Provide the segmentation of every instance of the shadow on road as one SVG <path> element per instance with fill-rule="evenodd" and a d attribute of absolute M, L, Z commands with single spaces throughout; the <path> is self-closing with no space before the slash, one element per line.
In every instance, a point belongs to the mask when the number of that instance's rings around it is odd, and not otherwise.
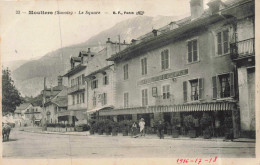
<path fill-rule="evenodd" d="M 2 141 L 4 142 L 2 143 L 7 142 L 17 141 L 19 139 L 9 139 L 9 141 Z"/>

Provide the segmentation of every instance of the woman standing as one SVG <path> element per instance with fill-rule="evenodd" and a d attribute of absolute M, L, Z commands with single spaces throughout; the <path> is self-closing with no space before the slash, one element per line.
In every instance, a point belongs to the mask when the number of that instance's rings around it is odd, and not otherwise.
<path fill-rule="evenodd" d="M 140 131 L 141 136 L 145 136 L 145 123 L 143 118 L 142 117 L 139 123 Z"/>

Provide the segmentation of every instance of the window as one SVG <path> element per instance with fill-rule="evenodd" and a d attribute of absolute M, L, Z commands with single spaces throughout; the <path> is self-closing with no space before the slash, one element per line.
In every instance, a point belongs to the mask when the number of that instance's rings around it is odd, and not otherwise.
<path fill-rule="evenodd" d="M 146 75 L 147 73 L 147 58 L 143 58 L 142 60 L 141 58 L 141 63 L 142 75 Z"/>
<path fill-rule="evenodd" d="M 93 107 L 96 107 L 96 97 L 93 97 Z"/>
<path fill-rule="evenodd" d="M 127 80 L 128 78 L 128 64 L 127 64 L 125 65 L 124 65 L 123 69 L 124 67 L 124 80 Z"/>
<path fill-rule="evenodd" d="M 226 73 L 228 74 L 224 74 L 212 77 L 213 91 L 213 99 L 216 98 L 224 98 L 233 97 L 234 95 L 234 77 L 233 73 Z"/>
<path fill-rule="evenodd" d="M 109 83 L 108 77 L 109 76 L 105 75 L 103 77 L 103 85 L 108 85 Z"/>
<path fill-rule="evenodd" d="M 107 103 L 107 93 L 103 93 L 102 104 L 102 105 L 106 105 Z"/>
<path fill-rule="evenodd" d="M 166 50 L 162 51 L 161 54 L 161 64 L 162 70 L 170 69 L 169 68 L 169 52 L 167 48 Z"/>
<path fill-rule="evenodd" d="M 78 81 L 78 85 L 81 85 L 81 76 L 80 76 L 76 78 L 79 80 Z"/>
<path fill-rule="evenodd" d="M 71 87 L 75 86 L 74 85 L 74 79 L 71 79 Z"/>
<path fill-rule="evenodd" d="M 217 35 L 217 55 L 221 55 L 226 54 L 229 52 L 229 34 L 228 30 L 224 30 L 226 31 L 218 32 Z"/>
<path fill-rule="evenodd" d="M 196 39 L 194 40 L 188 41 L 188 63 L 190 63 L 198 61 L 198 55 L 197 46 L 198 48 L 197 44 L 197 40 Z"/>
<path fill-rule="evenodd" d="M 80 98 L 79 99 L 79 94 L 77 94 L 77 104 L 79 104 Z"/>
<path fill-rule="evenodd" d="M 129 103 L 129 94 L 128 93 L 124 93 L 124 106 L 125 108 L 128 107 Z"/>
<path fill-rule="evenodd" d="M 83 73 L 82 75 L 82 85 L 86 84 L 85 83 L 85 77 Z"/>
<path fill-rule="evenodd" d="M 223 75 L 221 75 L 219 76 L 220 90 L 220 96 L 221 98 L 230 97 L 230 89 L 231 91 L 230 87 L 231 89 L 230 82 L 230 76 L 227 74 Z"/>
<path fill-rule="evenodd" d="M 73 101 L 73 105 L 75 105 L 75 95 L 72 95 Z"/>
<path fill-rule="evenodd" d="M 148 104 L 148 90 L 147 89 L 143 89 L 142 92 L 142 106 L 147 106 Z"/>
<path fill-rule="evenodd" d="M 183 94 L 184 102 L 193 101 L 195 101 L 200 100 L 204 98 L 204 79 L 202 78 L 198 78 L 200 79 L 195 79 L 187 81 L 184 81 L 183 84 Z"/>
<path fill-rule="evenodd" d="M 191 91 L 191 101 L 194 101 L 199 99 L 199 95 L 198 88 L 199 84 L 198 86 L 198 79 L 194 80 L 192 80 L 190 81 Z"/>
<path fill-rule="evenodd" d="M 170 85 L 166 85 L 162 87 L 163 99 L 169 99 L 170 97 Z"/>
<path fill-rule="evenodd" d="M 93 89 L 98 88 L 98 80 L 92 80 L 92 85 L 91 83 L 92 87 L 91 88 Z"/>
<path fill-rule="evenodd" d="M 84 93 L 81 93 L 81 103 L 84 103 L 85 97 L 84 98 Z"/>

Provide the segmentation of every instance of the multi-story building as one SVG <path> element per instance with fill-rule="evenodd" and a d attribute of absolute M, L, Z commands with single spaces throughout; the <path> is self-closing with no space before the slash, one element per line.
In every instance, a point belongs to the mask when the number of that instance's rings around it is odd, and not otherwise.
<path fill-rule="evenodd" d="M 74 116 L 78 120 L 84 120 L 90 117 L 94 115 L 92 114 L 99 115 L 97 113 L 100 109 L 109 108 L 113 107 L 114 103 L 114 94 L 113 75 L 114 73 L 113 62 L 107 61 L 107 58 L 111 57 L 111 55 L 124 49 L 128 45 L 124 43 L 113 43 L 109 37 L 105 48 L 98 52 L 92 52 L 89 47 L 87 51 L 81 51 L 77 57 L 71 57 L 71 69 L 63 76 L 68 77 L 69 84 L 68 97 L 68 112 L 71 112 L 71 117 Z"/>
<path fill-rule="evenodd" d="M 231 56 L 234 63 L 236 67 L 237 72 L 237 76 L 239 96 L 239 100 L 241 132 L 241 136 L 248 135 L 255 136 L 255 125 L 256 127 L 255 118 L 255 22 L 255 18 L 254 1 L 242 1 L 240 6 L 229 9 L 227 12 L 228 14 L 233 15 L 236 19 L 234 26 L 235 26 L 236 32 L 235 30 L 236 36 L 235 41 L 231 45 Z"/>
<path fill-rule="evenodd" d="M 243 0 L 237 1 L 229 0 L 224 3 L 220 0 L 213 0 L 208 3 L 209 9 L 203 10 L 203 0 L 190 0 L 191 16 L 175 22 L 170 23 L 168 26 L 153 31 L 145 36 L 133 41 L 129 47 L 107 59 L 114 62 L 115 72 L 115 87 L 116 91 L 115 100 L 115 109 L 107 111 L 100 111 L 99 116 L 112 116 L 118 120 L 127 119 L 137 120 L 144 117 L 147 126 L 150 126 L 153 120 L 159 117 L 160 113 L 162 113 L 166 122 L 170 122 L 171 118 L 175 116 L 180 118 L 182 123 L 185 115 L 193 115 L 195 119 L 200 119 L 205 112 L 213 118 L 213 127 L 217 122 L 221 129 L 225 127 L 225 120 L 228 118 L 232 119 L 231 124 L 233 128 L 235 137 L 239 135 L 239 108 L 237 104 L 238 92 L 236 69 L 231 57 L 230 44 L 236 42 L 236 34 L 238 30 L 236 22 L 243 13 L 251 9 L 254 2 L 251 0 Z M 232 14 L 235 10 L 238 13 Z"/>
<path fill-rule="evenodd" d="M 57 111 L 59 108 L 59 111 L 68 109 L 67 108 L 67 91 L 67 87 L 62 84 L 63 80 L 62 76 L 58 76 L 58 85 L 50 88 L 47 88 L 45 83 L 46 79 L 44 79 L 44 91 L 43 89 L 41 93 L 43 97 L 43 99 L 42 116 L 41 124 L 44 125 L 47 123 L 58 123 L 58 118 Z M 56 104 L 58 102 L 63 105 Z M 66 98 L 62 98 L 65 97 L 66 97 Z M 65 102 L 66 104 L 63 103 Z"/>

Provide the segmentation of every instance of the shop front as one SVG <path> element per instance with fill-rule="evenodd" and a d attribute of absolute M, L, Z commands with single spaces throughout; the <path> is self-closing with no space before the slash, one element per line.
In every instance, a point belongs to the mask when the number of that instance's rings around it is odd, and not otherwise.
<path fill-rule="evenodd" d="M 187 121 L 188 119 L 192 120 L 193 126 L 196 131 L 196 136 L 202 136 L 205 129 L 206 128 L 211 130 L 213 136 L 225 136 L 225 132 L 232 130 L 235 137 L 239 136 L 238 135 L 239 125 L 239 113 L 237 109 L 236 102 L 212 102 L 208 103 L 188 104 L 179 105 L 159 106 L 140 107 L 123 109 L 105 110 L 99 111 L 99 115 L 104 117 L 113 116 L 117 116 L 117 119 L 122 120 L 129 120 L 132 115 L 132 120 L 139 121 L 142 117 L 146 123 L 146 127 L 151 128 L 155 130 L 156 124 L 159 120 L 163 121 L 165 125 L 164 132 L 170 134 L 173 127 L 177 129 L 180 135 L 187 136 L 189 129 L 187 126 Z"/>

